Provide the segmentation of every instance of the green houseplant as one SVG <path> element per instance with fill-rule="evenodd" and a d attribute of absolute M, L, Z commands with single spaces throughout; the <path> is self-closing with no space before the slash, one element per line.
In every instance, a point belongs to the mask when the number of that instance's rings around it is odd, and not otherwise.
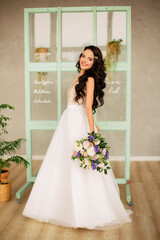
<path fill-rule="evenodd" d="M 107 43 L 106 54 L 105 63 L 108 74 L 109 79 L 110 83 L 110 88 L 111 90 L 112 77 L 111 70 L 113 67 L 113 71 L 115 71 L 119 58 L 120 52 L 121 54 L 121 49 L 123 40 L 121 39 L 115 40 L 117 39 L 113 39 L 113 40 Z"/>
<path fill-rule="evenodd" d="M 35 61 L 38 62 L 48 62 L 49 58 L 47 57 L 50 55 L 50 51 L 49 48 L 43 47 L 38 47 L 40 48 L 36 48 L 35 51 Z M 48 73 L 46 72 L 38 72 L 38 82 L 41 84 L 39 85 L 41 89 L 44 89 L 44 86 L 42 82 L 43 78 L 45 81 L 47 78 Z"/>
<path fill-rule="evenodd" d="M 20 147 L 22 142 L 26 140 L 23 138 L 11 141 L 7 141 L 1 138 L 2 135 L 8 133 L 7 129 L 8 121 L 12 118 L 3 115 L 1 112 L 3 110 L 8 108 L 9 109 L 14 110 L 14 107 L 9 105 L 10 104 L 1 104 L 0 107 L 0 202 L 7 201 L 10 199 L 10 195 L 11 183 L 8 179 L 1 179 L 1 173 L 2 173 L 4 168 L 8 168 L 10 167 L 12 162 L 17 164 L 21 164 L 22 163 L 26 167 L 28 166 L 29 162 L 22 157 L 20 156 L 14 155 L 17 149 L 18 150 Z"/>

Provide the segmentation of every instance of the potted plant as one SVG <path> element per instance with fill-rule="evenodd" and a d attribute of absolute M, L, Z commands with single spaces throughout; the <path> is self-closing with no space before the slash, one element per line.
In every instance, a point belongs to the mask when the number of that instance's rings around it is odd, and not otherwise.
<path fill-rule="evenodd" d="M 110 83 L 110 88 L 111 90 L 111 85 L 112 79 L 111 70 L 113 67 L 113 71 L 115 71 L 119 58 L 119 56 L 121 52 L 121 50 L 122 44 L 121 44 L 123 40 L 121 39 L 115 40 L 117 39 L 113 39 L 113 40 L 107 43 L 106 54 L 105 63 L 108 74 L 109 79 Z M 110 93 L 112 92 L 110 91 L 109 91 Z"/>
<path fill-rule="evenodd" d="M 19 164 L 23 163 L 25 167 L 27 167 L 29 163 L 29 162 L 22 157 L 20 156 L 14 155 L 16 150 L 20 149 L 21 143 L 26 139 L 22 138 L 11 141 L 7 141 L 1 138 L 2 133 L 3 134 L 7 134 L 8 132 L 6 128 L 8 124 L 8 122 L 11 118 L 4 116 L 1 112 L 4 109 L 9 109 L 14 110 L 14 107 L 9 105 L 10 104 L 2 104 L 0 107 L 0 202 L 4 202 L 9 200 L 10 199 L 11 185 L 11 181 L 2 177 L 1 178 L 1 173 L 4 173 L 2 172 L 7 170 L 3 168 L 9 168 L 12 162 Z"/>
<path fill-rule="evenodd" d="M 48 62 L 49 59 L 48 58 L 49 54 L 50 56 L 50 52 L 49 48 L 43 47 L 38 47 L 40 48 L 36 48 L 35 51 L 35 61 L 38 62 Z M 47 72 L 38 72 L 38 80 L 40 84 L 40 88 L 43 89 L 44 89 L 44 84 L 43 86 L 42 80 L 46 80 L 47 78 L 47 74 L 48 76 Z"/>
<path fill-rule="evenodd" d="M 49 48 L 43 47 L 38 47 L 40 48 L 36 48 L 35 51 L 35 61 L 38 62 L 47 62 L 48 60 L 48 56 L 50 55 L 49 52 Z"/>

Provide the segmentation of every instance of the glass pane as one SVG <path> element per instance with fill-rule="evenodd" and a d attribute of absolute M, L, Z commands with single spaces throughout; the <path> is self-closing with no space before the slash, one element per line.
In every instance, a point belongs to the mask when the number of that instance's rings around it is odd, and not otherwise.
<path fill-rule="evenodd" d="M 77 61 L 81 52 L 85 46 L 92 44 L 93 44 L 93 14 L 88 12 L 78 12 L 74 13 L 62 13 L 62 61 Z"/>
<path fill-rule="evenodd" d="M 61 108 L 62 106 L 62 112 L 64 111 L 67 106 L 68 97 L 67 93 L 69 88 L 71 84 L 74 80 L 74 76 L 75 77 L 77 73 L 75 72 L 62 72 L 62 76 L 61 74 L 62 80 L 61 88 L 62 94 L 62 103 Z"/>
<path fill-rule="evenodd" d="M 109 146 L 111 147 L 109 151 L 110 153 L 110 158 L 108 159 L 114 160 L 114 156 L 119 156 L 124 157 L 125 153 L 125 131 L 121 131 L 101 130 L 102 135 L 105 139 Z"/>
<path fill-rule="evenodd" d="M 55 131 L 53 130 L 36 130 L 32 131 L 32 165 L 32 175 L 34 176 L 36 174 L 40 167 L 41 163 L 43 160 L 49 146 L 51 140 L 53 136 Z M 37 160 L 39 160 L 38 162 L 37 164 Z"/>
<path fill-rule="evenodd" d="M 104 104 L 103 106 L 97 109 L 97 120 L 100 121 L 125 121 L 126 117 L 125 115 L 126 113 L 126 73 L 124 72 L 112 72 L 112 80 L 110 84 L 110 82 L 107 75 L 106 81 L 106 85 L 107 85 L 105 89 Z"/>
<path fill-rule="evenodd" d="M 115 38 L 117 40 L 121 38 L 123 40 L 122 45 L 121 53 L 119 57 L 119 61 L 126 61 L 126 12 L 115 12 L 109 11 L 111 12 L 97 12 L 97 44 L 100 48 L 102 51 L 104 58 L 106 54 L 106 49 L 107 43 Z"/>
<path fill-rule="evenodd" d="M 57 73 L 55 72 L 32 72 L 31 75 L 31 115 L 32 120 L 57 120 Z"/>
<path fill-rule="evenodd" d="M 30 14 L 30 53 L 31 57 L 30 61 L 33 62 L 46 62 L 48 61 L 55 62 L 57 58 L 56 56 L 57 54 L 57 13 L 32 13 L 34 14 Z"/>

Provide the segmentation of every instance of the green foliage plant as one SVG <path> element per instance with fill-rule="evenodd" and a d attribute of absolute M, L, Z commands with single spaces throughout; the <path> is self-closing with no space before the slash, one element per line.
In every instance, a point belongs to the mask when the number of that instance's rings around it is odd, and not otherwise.
<path fill-rule="evenodd" d="M 16 150 L 20 149 L 21 143 L 26 140 L 24 138 L 20 138 L 12 141 L 7 141 L 3 139 L 2 138 L 1 136 L 4 134 L 8 134 L 7 128 L 8 122 L 11 118 L 3 115 L 1 112 L 3 111 L 1 110 L 7 109 L 14 110 L 14 107 L 9 105 L 10 104 L 1 104 L 0 106 L 0 184 L 2 184 L 1 179 L 1 177 L 2 169 L 7 167 L 8 169 L 11 165 L 11 162 L 13 162 L 17 164 L 21 164 L 22 163 L 26 167 L 28 166 L 29 162 L 22 157 L 17 155 L 14 155 L 16 151 Z"/>
<path fill-rule="evenodd" d="M 119 58 L 119 56 L 121 52 L 122 44 L 123 40 L 121 39 L 115 40 L 117 39 L 113 39 L 113 40 L 107 43 L 106 52 L 105 64 L 107 71 L 110 83 L 110 90 L 111 88 L 112 77 L 111 73 L 112 67 L 114 72 L 115 72 L 115 68 L 116 69 Z"/>

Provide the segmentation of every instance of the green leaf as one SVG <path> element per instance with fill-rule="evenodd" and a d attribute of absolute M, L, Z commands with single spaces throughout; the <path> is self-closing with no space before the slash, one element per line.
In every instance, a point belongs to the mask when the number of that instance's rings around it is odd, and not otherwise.
<path fill-rule="evenodd" d="M 29 162 L 22 157 L 20 156 L 12 156 L 6 160 L 4 161 L 8 163 L 11 162 L 13 162 L 17 164 L 22 164 L 20 163 L 24 164 L 25 167 L 27 167 L 29 163 Z"/>
<path fill-rule="evenodd" d="M 0 169 L 2 170 L 4 168 L 9 168 L 11 164 L 8 162 L 7 162 L 1 158 L 0 159 Z"/>
<path fill-rule="evenodd" d="M 0 156 L 4 156 L 5 154 L 9 155 L 7 154 L 15 153 L 16 150 L 20 149 L 21 143 L 26 140 L 24 138 L 20 138 L 22 139 L 18 139 L 13 141 L 5 141 L 0 139 Z"/>
<path fill-rule="evenodd" d="M 0 112 L 2 108 L 3 109 L 7 109 L 8 108 L 13 110 L 16 109 L 12 106 L 8 104 L 1 104 L 0 107 Z"/>

